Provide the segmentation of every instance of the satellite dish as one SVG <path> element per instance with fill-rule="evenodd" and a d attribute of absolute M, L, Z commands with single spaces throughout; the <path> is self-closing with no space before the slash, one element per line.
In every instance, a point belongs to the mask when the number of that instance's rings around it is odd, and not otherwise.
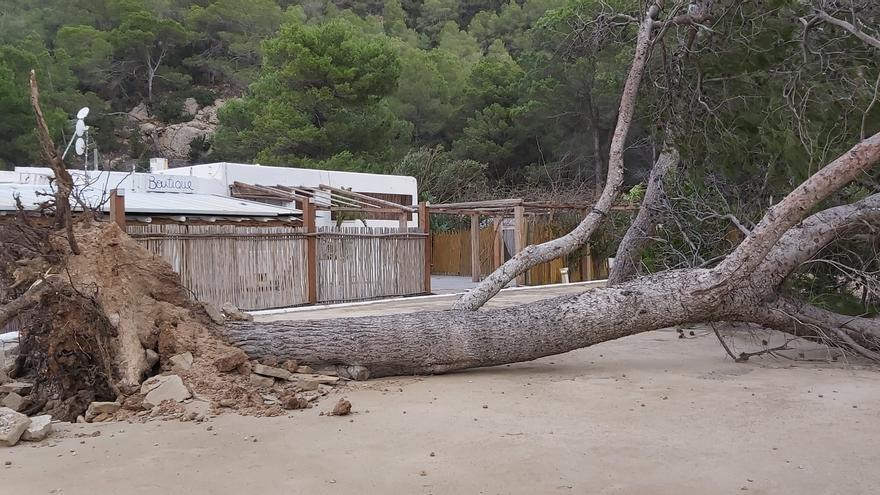
<path fill-rule="evenodd" d="M 75 150 L 77 154 L 77 155 L 81 155 L 84 153 L 85 149 L 85 141 L 81 138 L 77 138 L 75 144 Z"/>
<path fill-rule="evenodd" d="M 87 107 L 83 107 L 78 111 L 76 115 L 77 119 L 84 119 L 89 113 L 89 108 Z"/>
<path fill-rule="evenodd" d="M 75 127 L 75 135 L 79 137 L 83 135 L 86 129 L 86 128 L 85 124 L 83 120 L 77 120 Z"/>

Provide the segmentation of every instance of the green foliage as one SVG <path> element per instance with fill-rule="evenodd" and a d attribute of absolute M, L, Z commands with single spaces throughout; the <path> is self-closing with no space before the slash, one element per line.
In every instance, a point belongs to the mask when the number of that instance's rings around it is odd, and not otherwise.
<path fill-rule="evenodd" d="M 435 203 L 440 203 L 471 199 L 489 186 L 486 176 L 486 165 L 472 160 L 458 160 L 438 146 L 434 148 L 424 147 L 410 152 L 395 165 L 391 172 L 400 175 L 407 175 L 415 177 L 419 185 L 419 192 L 420 200 L 426 200 Z"/>
<path fill-rule="evenodd" d="M 17 162 L 21 155 L 29 156 L 35 144 L 35 139 L 31 132 L 31 114 L 23 87 L 16 83 L 15 75 L 10 68 L 0 60 L 0 113 L 3 117 L 0 121 L 0 136 L 4 136 L 0 144 L 0 168 L 7 168 L 12 164 Z"/>
<path fill-rule="evenodd" d="M 320 25 L 304 25 L 295 21 L 282 26 L 278 35 L 264 43 L 265 59 L 261 75 L 243 101 L 232 104 L 220 114 L 222 127 L 218 137 L 236 139 L 218 148 L 218 154 L 235 157 L 254 154 L 261 163 L 312 166 L 347 151 L 352 157 L 377 164 L 389 156 L 398 140 L 408 137 L 406 124 L 392 113 L 385 99 L 395 90 L 400 71 L 399 57 L 391 41 L 384 34 L 366 35 L 348 21 L 336 19 Z"/>

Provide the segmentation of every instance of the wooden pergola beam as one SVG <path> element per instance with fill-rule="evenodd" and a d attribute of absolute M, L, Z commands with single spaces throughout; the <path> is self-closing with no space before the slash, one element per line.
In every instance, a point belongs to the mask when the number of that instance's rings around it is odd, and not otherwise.
<path fill-rule="evenodd" d="M 394 208 L 398 211 L 403 211 L 409 213 L 413 213 L 417 210 L 411 207 L 402 205 L 363 194 L 333 187 L 322 183 L 318 188 L 350 198 L 358 199 L 365 202 L 383 206 L 385 207 Z"/>

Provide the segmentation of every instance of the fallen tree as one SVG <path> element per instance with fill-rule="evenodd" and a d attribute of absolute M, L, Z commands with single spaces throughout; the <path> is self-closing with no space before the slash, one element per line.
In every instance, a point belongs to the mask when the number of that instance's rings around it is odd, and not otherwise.
<path fill-rule="evenodd" d="M 822 249 L 833 236 L 876 231 L 880 226 L 880 193 L 852 204 L 824 210 L 805 218 L 812 208 L 855 177 L 880 162 L 880 132 L 863 141 L 812 176 L 768 212 L 751 234 L 717 268 L 669 270 L 610 287 L 588 290 L 582 294 L 529 303 L 517 307 L 474 312 L 450 311 L 316 321 L 241 322 L 229 324 L 218 330 L 231 343 L 256 358 L 292 359 L 315 364 L 353 365 L 366 367 L 372 376 L 440 373 L 454 370 L 532 360 L 647 331 L 691 323 L 725 321 L 750 322 L 835 344 L 874 359 L 880 350 L 880 320 L 844 316 L 797 302 L 785 296 L 781 287 L 787 275 Z"/>

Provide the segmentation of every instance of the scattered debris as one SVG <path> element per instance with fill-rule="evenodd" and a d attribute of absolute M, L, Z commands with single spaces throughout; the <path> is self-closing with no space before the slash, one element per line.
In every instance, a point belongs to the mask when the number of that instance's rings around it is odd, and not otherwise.
<path fill-rule="evenodd" d="M 253 321 L 253 316 L 247 313 L 240 311 L 233 303 L 227 302 L 223 304 L 221 309 L 228 319 L 234 321 Z"/>
<path fill-rule="evenodd" d="M 261 389 L 273 387 L 275 381 L 274 378 L 260 375 L 255 373 L 250 375 L 250 383 L 257 388 Z"/>
<path fill-rule="evenodd" d="M 350 414 L 352 405 L 348 400 L 344 399 L 340 399 L 336 404 L 333 409 L 328 415 L 335 416 L 344 416 Z"/>
<path fill-rule="evenodd" d="M 40 441 L 45 439 L 52 431 L 52 416 L 48 415 L 42 415 L 38 416 L 30 417 L 30 423 L 25 432 L 22 434 L 21 439 L 27 441 Z"/>
<path fill-rule="evenodd" d="M 110 416 L 116 413 L 120 409 L 122 405 L 116 402 L 91 402 L 84 416 L 84 417 L 87 422 L 92 422 L 100 416 Z"/>
<path fill-rule="evenodd" d="M 29 400 L 15 392 L 10 392 L 3 398 L 2 405 L 6 407 L 15 411 L 19 412 L 25 409 L 29 402 Z"/>
<path fill-rule="evenodd" d="M 224 354 L 214 361 L 214 365 L 220 372 L 231 372 L 244 363 L 248 362 L 248 357 L 246 353 L 240 349 L 236 348 Z"/>
<path fill-rule="evenodd" d="M 152 408 L 166 400 L 170 400 L 176 402 L 180 402 L 191 397 L 191 393 L 178 375 L 160 375 L 149 379 L 142 384 L 141 389 L 141 393 L 145 395 L 143 402 L 144 407 L 148 408 Z"/>
<path fill-rule="evenodd" d="M 295 379 L 294 382 L 298 387 L 304 391 L 314 391 L 318 389 L 320 383 L 316 381 L 304 379 Z"/>
<path fill-rule="evenodd" d="M 33 385 L 30 383 L 18 381 L 14 381 L 0 385 L 0 394 L 7 393 L 16 393 L 20 395 L 25 396 L 31 392 Z"/>
<path fill-rule="evenodd" d="M 358 381 L 364 381 L 369 379 L 370 375 L 369 371 L 366 367 L 360 366 L 349 366 L 347 369 L 348 374 L 350 375 L 351 379 Z"/>
<path fill-rule="evenodd" d="M 284 380 L 292 380 L 292 374 L 288 371 L 284 369 L 275 367 L 268 366 L 261 364 L 254 364 L 252 368 L 253 373 L 265 376 L 270 377 L 278 378 Z"/>
<path fill-rule="evenodd" d="M 287 410 L 291 410 L 304 409 L 309 407 L 309 400 L 301 396 L 294 394 L 284 395 L 281 399 L 280 398 L 282 407 Z"/>
<path fill-rule="evenodd" d="M 187 352 L 175 355 L 168 359 L 171 365 L 172 365 L 172 369 L 176 370 L 187 371 L 192 367 L 194 359 L 191 352 Z"/>
<path fill-rule="evenodd" d="M 4 407 L 0 407 L 0 445 L 12 447 L 16 444 L 27 429 L 31 420 L 26 416 L 14 410 Z"/>
<path fill-rule="evenodd" d="M 209 317 L 215 324 L 220 325 L 225 324 L 225 319 L 223 315 L 217 307 L 210 303 L 206 302 L 202 304 L 205 311 Z"/>
<path fill-rule="evenodd" d="M 157 363 L 159 362 L 160 358 L 157 352 L 152 349 L 145 349 L 145 358 L 148 366 L 151 368 Z"/>
<path fill-rule="evenodd" d="M 299 366 L 297 361 L 293 360 L 285 360 L 281 365 L 281 367 L 285 369 L 291 373 L 296 373 L 297 371 L 298 366 Z"/>

